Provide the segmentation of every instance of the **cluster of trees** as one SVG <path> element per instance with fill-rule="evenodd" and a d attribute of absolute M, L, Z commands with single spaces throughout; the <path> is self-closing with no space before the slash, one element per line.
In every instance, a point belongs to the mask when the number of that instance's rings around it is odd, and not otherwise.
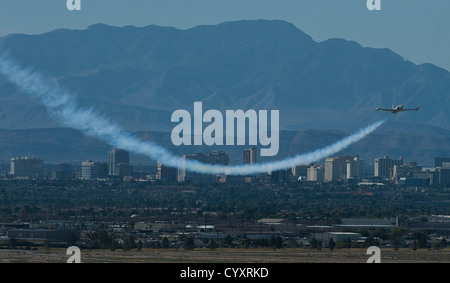
<path fill-rule="evenodd" d="M 284 218 L 291 222 L 306 221 L 327 225 L 339 223 L 341 218 L 354 217 L 379 218 L 399 215 L 450 214 L 450 190 L 443 188 L 428 188 L 424 191 L 394 186 L 374 189 L 363 189 L 353 184 L 325 184 L 291 183 L 274 185 L 245 183 L 239 184 L 221 184 L 217 183 L 173 186 L 159 186 L 149 183 L 128 182 L 74 181 L 54 181 L 50 180 L 32 181 L 0 181 L 0 222 L 17 221 L 37 221 L 44 219 L 72 220 L 79 218 L 96 221 L 118 221 L 128 219 L 133 213 L 139 216 L 135 219 L 156 220 L 196 220 L 208 217 L 208 221 L 224 222 L 237 221 L 251 222 L 261 218 L 270 217 Z M 371 194 L 363 194 L 367 190 Z"/>
<path fill-rule="evenodd" d="M 106 230 L 101 229 L 98 231 L 93 231 L 89 236 L 90 240 L 86 244 L 86 248 L 93 249 L 109 249 L 114 252 L 117 249 L 121 249 L 124 251 L 128 251 L 132 249 L 137 249 L 138 251 L 142 250 L 143 246 L 143 242 L 140 240 L 136 241 L 135 237 L 130 234 L 123 235 L 119 237 L 116 233 L 109 232 Z"/>
<path fill-rule="evenodd" d="M 237 245 L 229 234 L 220 240 L 208 239 L 203 240 L 203 244 L 205 244 L 205 247 L 212 249 L 221 248 L 237 248 L 235 247 L 244 248 L 266 248 L 279 249 L 283 247 L 283 240 L 279 235 L 268 238 L 263 238 L 254 240 L 248 239 L 241 239 Z M 198 246 L 196 246 L 194 237 L 190 236 L 183 237 L 183 243 L 182 248 L 187 250 L 191 250 Z M 295 245 L 298 246 L 298 244 Z"/>

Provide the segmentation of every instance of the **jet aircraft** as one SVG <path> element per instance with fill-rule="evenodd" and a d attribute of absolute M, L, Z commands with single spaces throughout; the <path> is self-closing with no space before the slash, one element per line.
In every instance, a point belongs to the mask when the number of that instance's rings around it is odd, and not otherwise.
<path fill-rule="evenodd" d="M 404 109 L 403 103 L 395 107 L 392 107 L 392 109 L 383 109 L 379 107 L 375 110 L 378 111 L 380 111 L 379 110 L 392 112 L 392 114 L 399 113 L 397 112 L 410 111 L 417 111 L 421 108 L 418 107 L 414 109 Z"/>

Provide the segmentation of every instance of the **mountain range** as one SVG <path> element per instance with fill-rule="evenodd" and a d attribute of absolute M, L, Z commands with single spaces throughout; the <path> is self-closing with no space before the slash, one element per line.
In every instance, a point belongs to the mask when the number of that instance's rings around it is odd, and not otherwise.
<path fill-rule="evenodd" d="M 79 103 L 92 108 L 130 131 L 152 137 L 165 144 L 174 124 L 170 122 L 171 113 L 179 108 L 193 112 L 193 102 L 202 101 L 204 109 L 232 110 L 239 109 L 279 110 L 281 134 L 279 158 L 317 148 L 324 141 L 329 143 L 377 120 L 388 118 L 388 122 L 373 134 L 350 148 L 349 153 L 358 153 L 368 160 L 379 155 L 403 156 L 408 159 L 430 164 L 435 156 L 449 156 L 450 116 L 450 72 L 430 64 L 416 65 L 388 49 L 364 47 L 353 41 L 335 38 L 317 42 L 289 22 L 275 20 L 232 21 L 212 26 L 204 25 L 185 30 L 158 26 L 136 27 L 132 26 L 116 27 L 100 24 L 93 25 L 84 30 L 61 29 L 38 35 L 13 34 L 0 38 L 0 50 L 5 50 L 22 66 L 32 68 L 58 79 L 62 85 L 76 95 Z M 0 76 L 0 156 L 0 161 L 22 154 L 32 155 L 51 154 L 53 161 L 82 160 L 95 155 L 95 148 L 104 150 L 108 146 L 69 129 L 62 129 L 60 124 L 48 115 L 44 106 L 23 93 Z M 402 103 L 408 108 L 420 107 L 420 111 L 395 114 L 374 111 L 378 107 L 389 108 Z M 235 159 L 242 158 L 235 148 Z"/>

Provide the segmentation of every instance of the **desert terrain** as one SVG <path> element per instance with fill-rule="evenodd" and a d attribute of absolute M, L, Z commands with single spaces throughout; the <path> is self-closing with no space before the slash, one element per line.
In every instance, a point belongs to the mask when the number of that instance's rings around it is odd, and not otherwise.
<path fill-rule="evenodd" d="M 301 249 L 282 249 L 278 250 L 264 249 L 196 249 L 191 251 L 172 249 L 145 249 L 141 251 L 101 250 L 81 250 L 81 263 L 366 263 L 371 255 L 367 255 L 365 249 L 340 249 L 332 251 L 325 249 L 321 250 Z M 425 249 L 414 250 L 410 249 L 401 249 L 397 251 L 390 249 L 381 249 L 381 263 L 450 263 L 450 249 L 433 250 Z M 69 257 L 64 249 L 50 248 L 52 249 L 28 250 L 0 250 L 0 263 L 65 263 Z"/>

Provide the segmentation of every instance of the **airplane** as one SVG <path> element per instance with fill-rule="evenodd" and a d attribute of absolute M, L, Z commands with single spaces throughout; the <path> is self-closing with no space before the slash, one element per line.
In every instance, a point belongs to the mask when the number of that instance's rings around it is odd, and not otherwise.
<path fill-rule="evenodd" d="M 377 111 L 381 110 L 384 111 L 389 111 L 393 113 L 391 114 L 393 114 L 404 111 L 417 111 L 421 108 L 418 107 L 414 109 L 404 109 L 404 108 L 403 104 L 397 106 L 394 108 L 393 106 L 392 109 L 383 109 L 379 107 L 375 110 Z"/>

